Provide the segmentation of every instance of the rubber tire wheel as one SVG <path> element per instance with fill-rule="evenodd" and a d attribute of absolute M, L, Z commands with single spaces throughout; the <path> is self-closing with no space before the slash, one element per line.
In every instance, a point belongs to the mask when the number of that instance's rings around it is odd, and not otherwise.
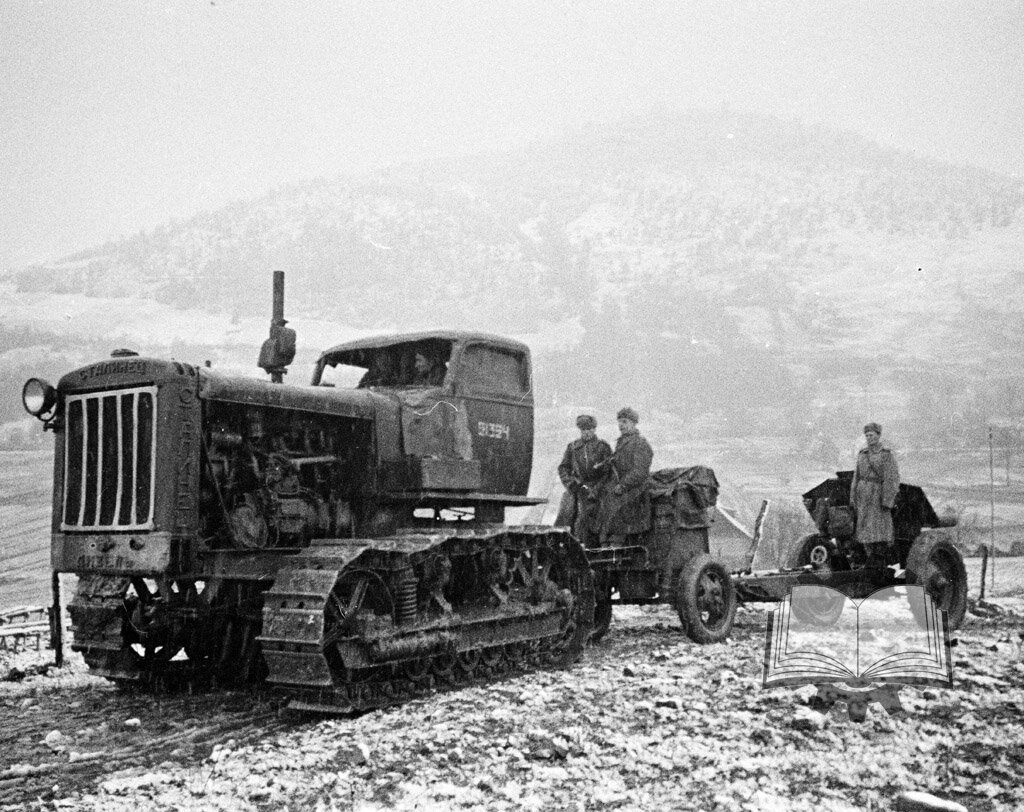
<path fill-rule="evenodd" d="M 789 559 L 788 568 L 798 568 L 813 564 L 812 555 L 816 548 L 824 548 L 827 552 L 823 561 L 815 565 L 815 569 L 832 566 L 836 551 L 833 542 L 829 538 L 816 533 L 801 537 L 797 542 Z M 821 553 L 814 554 L 814 558 L 820 558 Z"/>
<path fill-rule="evenodd" d="M 594 625 L 590 637 L 590 642 L 595 644 L 601 641 L 608 631 L 612 622 L 613 610 L 610 595 L 597 599 L 595 606 L 594 619 Z"/>
<path fill-rule="evenodd" d="M 721 642 L 728 638 L 732 628 L 737 607 L 737 597 L 734 583 L 725 567 L 705 552 L 693 557 L 684 567 L 680 575 L 676 592 L 676 609 L 687 635 L 695 642 L 702 644 Z M 705 611 L 711 614 L 706 622 L 702 616 Z M 710 607 L 705 604 L 709 600 L 718 605 Z"/>
<path fill-rule="evenodd" d="M 906 569 L 907 584 L 921 584 L 934 601 L 937 609 L 947 611 L 947 627 L 949 631 L 957 630 L 963 622 L 966 613 L 968 588 L 966 571 L 962 556 L 946 535 L 925 532 L 918 536 L 913 543 L 908 554 Z"/>

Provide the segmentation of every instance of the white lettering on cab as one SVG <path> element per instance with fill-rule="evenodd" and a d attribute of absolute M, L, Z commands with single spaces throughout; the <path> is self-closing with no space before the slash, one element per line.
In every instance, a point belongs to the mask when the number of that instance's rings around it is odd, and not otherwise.
<path fill-rule="evenodd" d="M 478 436 L 504 440 L 508 441 L 510 434 L 510 429 L 508 425 L 495 423 L 482 422 L 478 422 Z"/>

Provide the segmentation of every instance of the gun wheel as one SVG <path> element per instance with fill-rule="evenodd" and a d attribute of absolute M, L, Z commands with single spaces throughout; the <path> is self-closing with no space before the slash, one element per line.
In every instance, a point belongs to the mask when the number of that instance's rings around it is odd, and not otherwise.
<path fill-rule="evenodd" d="M 841 553 L 835 541 L 819 534 L 810 534 L 799 539 L 794 547 L 794 552 L 789 561 L 789 566 L 793 568 L 804 567 L 810 565 L 816 570 L 822 569 L 841 570 L 849 569 L 849 564 Z"/>
<path fill-rule="evenodd" d="M 958 629 L 963 622 L 967 606 L 967 576 L 962 556 L 946 535 L 924 532 L 914 541 L 908 554 L 906 570 L 908 584 L 922 585 L 938 610 L 946 611 L 948 630 Z"/>

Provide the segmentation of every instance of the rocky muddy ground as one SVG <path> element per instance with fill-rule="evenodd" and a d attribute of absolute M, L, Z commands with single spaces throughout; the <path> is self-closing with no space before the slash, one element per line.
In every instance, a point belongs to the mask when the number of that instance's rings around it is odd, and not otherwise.
<path fill-rule="evenodd" d="M 570 671 L 524 674 L 353 718 L 297 718 L 281 713 L 273 697 L 238 693 L 195 696 L 126 695 L 84 674 L 75 659 L 59 673 L 30 656 L 0 661 L 0 766 L 0 809 L 138 810 L 143 809 L 515 809 L 888 810 L 902 791 L 918 790 L 961 803 L 972 811 L 1024 808 L 1024 664 L 1020 646 L 1024 615 L 1004 613 L 986 619 L 971 615 L 958 637 L 952 689 L 900 689 L 906 715 L 894 718 L 872 704 L 863 723 L 850 722 L 843 705 L 824 715 L 813 708 L 814 687 L 761 689 L 765 611 L 743 608 L 729 643 L 699 648 L 683 636 L 671 609 L 618 608 L 611 634 Z"/>

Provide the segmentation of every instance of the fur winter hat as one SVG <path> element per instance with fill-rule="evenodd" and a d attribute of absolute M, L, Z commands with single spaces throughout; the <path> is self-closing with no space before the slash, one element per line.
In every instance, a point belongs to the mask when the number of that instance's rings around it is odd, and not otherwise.
<path fill-rule="evenodd" d="M 617 419 L 621 419 L 624 418 L 630 420 L 635 423 L 638 423 L 640 418 L 638 412 L 633 408 L 626 406 L 619 410 L 617 414 Z"/>

